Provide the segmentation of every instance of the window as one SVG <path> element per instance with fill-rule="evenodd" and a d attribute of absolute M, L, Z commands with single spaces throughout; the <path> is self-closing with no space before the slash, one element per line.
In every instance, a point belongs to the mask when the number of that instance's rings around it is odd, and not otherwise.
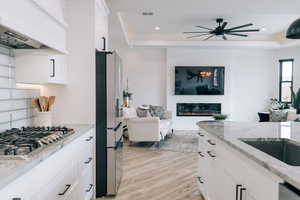
<path fill-rule="evenodd" d="M 280 74 L 279 97 L 279 101 L 285 103 L 291 103 L 292 99 L 291 98 L 291 89 L 289 88 L 293 88 L 293 68 L 294 60 L 292 59 L 288 59 L 286 60 L 280 60 Z"/>

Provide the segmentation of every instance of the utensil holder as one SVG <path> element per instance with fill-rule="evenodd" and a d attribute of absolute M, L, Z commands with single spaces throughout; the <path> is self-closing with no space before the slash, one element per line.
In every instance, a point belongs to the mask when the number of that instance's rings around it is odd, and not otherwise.
<path fill-rule="evenodd" d="M 52 113 L 50 112 L 38 112 L 37 115 L 36 121 L 35 125 L 38 126 L 52 126 Z"/>

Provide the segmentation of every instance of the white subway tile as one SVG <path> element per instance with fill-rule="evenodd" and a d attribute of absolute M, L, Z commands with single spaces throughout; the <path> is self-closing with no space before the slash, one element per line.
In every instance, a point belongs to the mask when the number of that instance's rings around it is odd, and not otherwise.
<path fill-rule="evenodd" d="M 3 112 L 5 113 L 0 113 L 0 123 L 7 122 L 9 122 L 11 120 L 10 117 L 10 112 Z"/>
<path fill-rule="evenodd" d="M 4 131 L 11 128 L 10 125 L 10 123 L 5 123 L 7 124 L 0 124 L 0 132 Z"/>
<path fill-rule="evenodd" d="M 11 88 L 11 80 L 10 82 L 11 79 L 4 78 L 0 78 L 0 88 Z"/>
<path fill-rule="evenodd" d="M 9 79 L 9 88 L 16 88 L 16 83 L 15 79 Z"/>
<path fill-rule="evenodd" d="M 25 90 L 18 89 L 14 89 L 13 91 L 12 89 L 12 98 L 15 99 L 28 98 L 30 96 L 29 92 L 28 92 Z"/>
<path fill-rule="evenodd" d="M 12 120 L 23 119 L 29 117 L 27 113 L 27 110 L 19 110 L 17 111 L 13 111 L 11 112 L 12 118 Z"/>
<path fill-rule="evenodd" d="M 4 111 L 11 110 L 11 102 L 9 101 L 0 101 L 0 111 Z"/>
<path fill-rule="evenodd" d="M 9 77 L 14 77 L 15 79 L 15 68 L 8 68 L 10 69 L 9 72 Z"/>
<path fill-rule="evenodd" d="M 15 100 L 11 101 L 11 108 L 14 109 L 23 109 L 31 107 L 31 105 L 28 100 Z"/>
<path fill-rule="evenodd" d="M 8 89 L 0 89 L 0 99 L 9 99 L 10 97 L 10 90 Z"/>
<path fill-rule="evenodd" d="M 10 68 L 6 67 L 4 67 L 0 65 L 0 76 L 3 76 L 10 77 L 10 70 L 11 72 Z"/>
<path fill-rule="evenodd" d="M 7 55 L 6 55 L 0 53 L 0 64 L 7 65 L 11 65 L 11 57 Z"/>
<path fill-rule="evenodd" d="M 23 126 L 30 126 L 32 123 L 30 119 L 26 119 L 24 120 L 13 121 L 12 124 L 12 128 L 19 128 Z"/>

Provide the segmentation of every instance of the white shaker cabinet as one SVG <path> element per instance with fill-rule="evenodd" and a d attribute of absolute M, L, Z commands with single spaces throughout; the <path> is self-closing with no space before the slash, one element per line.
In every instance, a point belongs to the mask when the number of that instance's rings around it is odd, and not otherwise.
<path fill-rule="evenodd" d="M 86 200 L 91 200 L 94 196 L 94 160 L 95 130 L 92 129 L 65 146 L 60 150 L 44 160 L 29 171 L 15 180 L 4 188 L 0 190 L 0 200 Z M 78 168 L 78 165 L 82 163 L 83 162 L 84 167 Z M 83 155 L 87 156 L 84 159 Z"/>
<path fill-rule="evenodd" d="M 16 81 L 18 83 L 42 84 L 67 84 L 67 70 L 66 55 L 58 54 L 53 52 L 41 51 L 42 50 L 37 51 L 23 50 L 19 51 L 17 50 L 15 54 Z"/>
<path fill-rule="evenodd" d="M 66 46 L 67 31 L 68 27 L 64 20 L 64 5 L 63 0 L 10 0 L 8 1 L 1 1 L 0 12 L 0 24 L 12 30 L 22 34 L 43 44 L 46 46 L 56 50 L 63 53 L 67 53 Z"/>
<path fill-rule="evenodd" d="M 279 183 L 283 181 L 278 177 L 266 170 L 219 139 L 211 134 L 203 131 L 199 134 L 199 170 L 198 174 L 199 190 L 206 199 L 213 200 L 227 199 L 248 200 L 278 200 L 279 189 Z"/>

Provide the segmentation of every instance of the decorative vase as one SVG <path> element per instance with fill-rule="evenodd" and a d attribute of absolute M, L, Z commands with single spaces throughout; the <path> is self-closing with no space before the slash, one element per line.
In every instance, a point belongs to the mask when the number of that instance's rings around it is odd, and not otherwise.
<path fill-rule="evenodd" d="M 36 126 L 52 126 L 52 113 L 50 112 L 39 112 L 38 111 L 37 116 L 35 123 Z"/>

